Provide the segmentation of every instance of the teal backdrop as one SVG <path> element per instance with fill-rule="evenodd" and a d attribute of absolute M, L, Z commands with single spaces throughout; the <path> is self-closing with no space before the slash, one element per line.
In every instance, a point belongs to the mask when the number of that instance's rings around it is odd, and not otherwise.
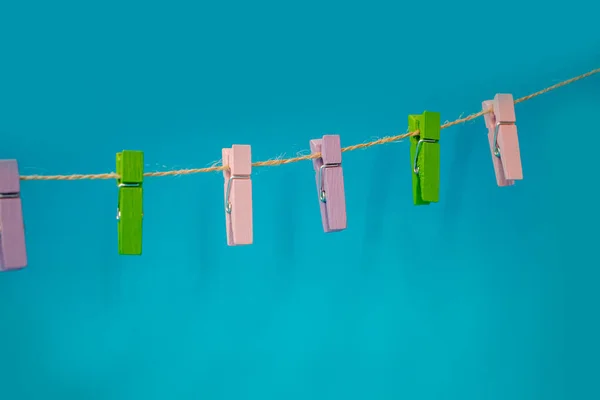
<path fill-rule="evenodd" d="M 597 203 L 600 83 L 598 75 L 516 106 L 525 180 L 510 188 L 496 187 L 483 119 L 442 131 L 441 202 L 427 207 L 412 206 L 409 149 L 407 141 L 343 154 L 349 229 L 340 233 L 323 235 L 311 162 L 253 170 L 255 244 L 240 248 L 226 247 L 222 173 L 145 179 L 144 256 L 130 257 L 117 255 L 117 188 L 114 180 L 59 182 L 26 181 L 21 185 L 30 266 L 23 271 L 0 274 L 0 400 L 262 399 L 495 399 L 599 399 L 600 274 L 596 231 L 600 221 Z M 509 0 L 498 2 L 265 2 L 4 2 L 0 7 L 0 159 L 18 158 L 21 175 L 103 173 L 115 170 L 115 153 L 124 149 L 145 151 L 146 172 L 211 166 L 231 144 L 251 144 L 254 161 L 305 154 L 312 139 L 336 132 L 345 146 L 407 131 L 407 115 L 438 110 L 446 121 L 481 110 L 481 102 L 503 91 L 519 97 L 600 66 L 600 32 L 597 27 L 597 8 L 582 0 L 559 4 Z"/>

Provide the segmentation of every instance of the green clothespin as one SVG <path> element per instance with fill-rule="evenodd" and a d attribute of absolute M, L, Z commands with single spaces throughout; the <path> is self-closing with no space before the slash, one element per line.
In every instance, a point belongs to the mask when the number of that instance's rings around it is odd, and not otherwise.
<path fill-rule="evenodd" d="M 118 199 L 118 210 L 117 214 L 118 226 L 118 252 L 122 255 L 142 255 L 142 230 L 143 208 L 143 190 L 142 185 L 143 181 L 144 159 L 144 154 L 140 151 L 130 151 L 126 150 L 116 155 L 116 172 L 119 176 L 117 182 L 119 190 Z"/>
<path fill-rule="evenodd" d="M 420 115 L 409 115 L 409 131 L 412 132 L 419 130 L 419 136 L 410 136 L 410 141 L 411 145 L 410 149 L 412 176 L 413 198 L 414 205 L 427 205 L 431 202 L 438 202 L 439 198 L 440 174 L 440 134 L 441 120 L 440 113 L 436 112 L 425 111 Z"/>

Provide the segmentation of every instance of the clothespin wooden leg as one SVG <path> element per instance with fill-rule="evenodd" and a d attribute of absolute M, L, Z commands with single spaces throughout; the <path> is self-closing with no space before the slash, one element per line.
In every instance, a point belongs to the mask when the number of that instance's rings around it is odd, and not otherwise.
<path fill-rule="evenodd" d="M 116 167 L 118 176 L 117 183 L 119 188 L 117 217 L 118 223 L 118 250 L 120 255 L 142 255 L 143 188 L 142 188 L 144 169 L 144 156 L 142 151 L 126 151 L 117 154 L 116 159 Z"/>
<path fill-rule="evenodd" d="M 322 139 L 315 139 L 310 141 L 311 154 L 320 153 L 321 157 L 313 159 L 313 166 L 315 173 L 319 203 L 323 228 L 325 233 L 340 231 L 346 229 L 347 225 L 345 194 L 342 164 L 341 144 L 339 135 L 324 135 Z"/>
<path fill-rule="evenodd" d="M 26 267 L 27 263 L 27 255 L 26 251 L 22 205 L 20 194 L 20 178 L 18 170 L 18 165 L 16 160 L 0 160 L 0 271 L 14 270 Z"/>
<path fill-rule="evenodd" d="M 410 151 L 412 171 L 413 201 L 414 205 L 427 205 L 432 202 L 439 202 L 440 170 L 440 147 L 439 143 L 440 137 L 441 120 L 440 113 L 425 111 L 422 115 L 409 115 L 409 130 L 412 132 L 419 130 L 419 135 L 410 137 L 411 146 Z"/>
<path fill-rule="evenodd" d="M 251 146 L 247 145 L 232 145 L 232 148 L 222 148 L 222 164 L 227 168 L 223 171 L 224 179 L 224 201 L 226 221 L 227 244 L 230 246 L 247 245 L 253 243 L 252 187 L 251 174 L 252 165 L 251 160 Z"/>

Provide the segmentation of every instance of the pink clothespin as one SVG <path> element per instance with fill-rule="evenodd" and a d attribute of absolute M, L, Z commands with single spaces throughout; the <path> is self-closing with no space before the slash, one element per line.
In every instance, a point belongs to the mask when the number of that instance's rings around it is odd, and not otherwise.
<path fill-rule="evenodd" d="M 27 258 L 25 242 L 24 227 L 22 211 L 22 204 L 20 196 L 20 179 L 18 169 L 18 165 L 16 160 L 0 160 L 0 271 L 13 270 L 22 268 L 27 265 Z"/>
<path fill-rule="evenodd" d="M 343 172 L 341 164 L 342 160 L 340 137 L 339 135 L 324 135 L 322 139 L 318 139 L 310 140 L 310 145 L 311 153 L 321 153 L 321 157 L 313 160 L 313 166 L 316 173 L 316 178 L 317 190 L 324 232 L 328 233 L 340 231 L 346 229 L 347 225 L 347 220 Z"/>
<path fill-rule="evenodd" d="M 484 114 L 485 123 L 488 130 L 488 138 L 498 186 L 509 186 L 513 185 L 515 180 L 522 180 L 523 176 L 517 131 L 514 103 L 512 94 L 496 94 L 494 100 L 487 100 L 482 103 L 483 110 L 486 111 L 492 108 L 492 112 Z"/>
<path fill-rule="evenodd" d="M 251 171 L 252 167 L 251 158 L 251 145 L 232 145 L 232 148 L 222 148 L 222 163 L 224 167 L 228 167 L 223 172 L 224 178 L 227 243 L 230 246 L 253 244 L 252 192 Z"/>

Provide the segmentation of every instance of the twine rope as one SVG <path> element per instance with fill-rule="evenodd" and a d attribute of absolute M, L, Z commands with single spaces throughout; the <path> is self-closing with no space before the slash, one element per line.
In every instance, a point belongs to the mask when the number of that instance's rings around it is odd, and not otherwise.
<path fill-rule="evenodd" d="M 27 181 L 38 180 L 49 181 L 64 180 L 68 181 L 83 180 L 98 180 L 115 179 L 119 177 L 116 173 L 95 174 L 51 175 L 35 175 L 21 176 L 20 179 Z M 569 79 L 548 87 L 539 91 L 520 98 L 514 101 L 515 105 L 532 99 L 541 95 L 583 79 L 587 78 L 600 72 L 600 67 L 580 75 Z M 400 141 L 406 138 L 418 135 L 419 131 L 417 131 L 386 137 L 369 142 L 352 145 L 342 148 L 342 152 L 347 152 Z M 151 172 L 144 173 L 144 177 L 160 177 L 186 175 L 202 173 L 216 172 L 225 170 L 225 166 L 213 166 L 213 167 L 190 169 L 185 169 Z M 251 165 L 254 167 L 273 167 L 318 158 L 322 155 L 319 153 L 315 153 L 286 159 L 279 159 L 255 162 Z M 478 118 L 491 111 L 491 108 L 446 123 L 441 126 L 441 130 L 454 126 L 468 122 Z"/>

